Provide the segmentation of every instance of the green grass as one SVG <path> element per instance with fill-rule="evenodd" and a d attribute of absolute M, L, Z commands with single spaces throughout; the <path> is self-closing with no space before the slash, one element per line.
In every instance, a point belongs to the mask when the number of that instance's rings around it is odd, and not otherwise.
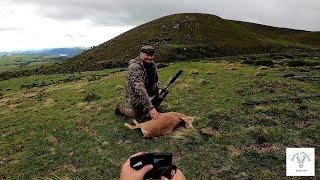
<path fill-rule="evenodd" d="M 0 72 L 9 71 L 23 70 L 28 69 L 32 69 L 40 67 L 44 65 L 50 65 L 56 62 L 62 61 L 66 57 L 61 57 L 50 55 L 6 55 L 8 56 L 4 56 L 0 57 Z"/>
<path fill-rule="evenodd" d="M 316 164 L 319 164 L 320 124 L 320 99 L 283 102 L 253 106 L 243 105 L 248 100 L 271 99 L 320 93 L 319 81 L 302 81 L 282 76 L 291 73 L 300 73 L 311 76 L 320 76 L 320 71 L 309 67 L 290 68 L 279 67 L 260 70 L 255 66 L 250 66 L 237 62 L 233 66 L 227 61 L 212 62 L 208 61 L 196 62 L 189 61 L 172 64 L 165 68 L 159 69 L 159 75 L 162 82 L 166 82 L 180 69 L 185 71 L 171 88 L 169 94 L 161 108 L 166 111 L 176 111 L 197 117 L 194 126 L 196 130 L 191 131 L 180 128 L 171 135 L 150 140 L 144 139 L 138 131 L 132 131 L 125 127 L 123 123 L 132 121 L 114 115 L 114 108 L 117 102 L 124 102 L 124 88 L 126 73 L 119 69 L 69 74 L 32 76 L 0 81 L 0 125 L 0 178 L 17 179 L 69 178 L 76 179 L 117 179 L 123 162 L 132 154 L 139 151 L 158 152 L 172 152 L 174 156 L 174 163 L 183 170 L 188 179 L 241 178 L 278 178 L 285 177 L 285 147 L 316 147 Z M 87 95 L 95 94 L 101 97 L 89 102 L 85 100 Z M 317 165 L 316 174 L 320 173 Z M 236 70 L 230 70 L 231 65 Z"/>

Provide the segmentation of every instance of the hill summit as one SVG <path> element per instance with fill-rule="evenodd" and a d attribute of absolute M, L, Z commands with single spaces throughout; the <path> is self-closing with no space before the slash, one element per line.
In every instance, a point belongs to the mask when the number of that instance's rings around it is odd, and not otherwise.
<path fill-rule="evenodd" d="M 287 49 L 298 48 L 320 48 L 320 32 L 314 32 L 273 27 L 251 23 L 230 20 L 226 20 L 214 15 L 194 13 L 184 13 L 166 16 L 136 27 L 98 46 L 86 51 L 81 54 L 70 59 L 67 64 L 75 66 L 74 69 L 99 69 L 112 67 L 125 66 L 130 59 L 138 55 L 140 47 L 147 44 L 155 46 L 157 53 L 155 58 L 159 62 L 164 62 L 197 58 L 204 58 L 229 55 L 256 53 L 279 52 Z"/>

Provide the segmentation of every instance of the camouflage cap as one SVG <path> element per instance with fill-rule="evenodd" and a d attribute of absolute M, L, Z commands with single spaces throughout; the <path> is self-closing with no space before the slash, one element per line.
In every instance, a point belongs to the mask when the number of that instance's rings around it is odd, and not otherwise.
<path fill-rule="evenodd" d="M 152 55 L 156 52 L 155 51 L 154 47 L 153 47 L 149 45 L 146 45 L 142 47 L 140 51 L 147 54 Z"/>

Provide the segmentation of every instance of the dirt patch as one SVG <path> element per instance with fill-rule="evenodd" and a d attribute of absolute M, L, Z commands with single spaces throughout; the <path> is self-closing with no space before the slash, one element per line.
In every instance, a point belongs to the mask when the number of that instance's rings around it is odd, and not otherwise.
<path fill-rule="evenodd" d="M 102 142 L 102 145 L 106 146 L 110 144 L 110 143 L 106 140 Z"/>
<path fill-rule="evenodd" d="M 75 173 L 77 170 L 75 165 L 71 164 L 66 164 L 59 167 L 59 169 L 63 171 L 67 171 Z"/>
<path fill-rule="evenodd" d="M 97 107 L 93 104 L 86 102 L 81 102 L 77 104 L 78 107 L 88 111 L 91 110 L 97 110 L 95 111 L 100 112 L 102 109 L 102 107 Z"/>
<path fill-rule="evenodd" d="M 238 68 L 237 69 L 236 64 L 232 63 L 228 65 L 228 70 L 237 70 Z"/>
<path fill-rule="evenodd" d="M 16 164 L 20 163 L 20 160 L 12 160 L 7 163 L 13 164 Z"/>
<path fill-rule="evenodd" d="M 2 133 L 2 137 L 14 136 L 20 133 L 18 129 L 10 129 L 12 130 L 4 131 Z"/>
<path fill-rule="evenodd" d="M 115 88 L 115 90 L 121 90 L 125 88 L 121 85 L 116 85 Z"/>
<path fill-rule="evenodd" d="M 301 103 L 306 99 L 313 99 L 320 98 L 320 93 L 318 94 L 313 94 L 304 96 L 300 96 L 284 97 L 279 97 L 276 99 L 269 99 L 251 100 L 246 100 L 243 104 L 247 106 L 259 105 L 266 104 L 276 103 L 289 102 Z"/>
<path fill-rule="evenodd" d="M 172 138 L 182 141 L 187 142 L 193 142 L 197 141 L 201 139 L 201 137 L 197 130 L 193 129 L 189 129 L 181 128 L 181 129 L 174 131 L 172 135 Z"/>
<path fill-rule="evenodd" d="M 252 146 L 251 149 L 252 149 L 258 153 L 273 152 L 281 152 L 284 148 L 281 147 L 270 143 L 264 142 L 266 143 L 264 143 L 257 145 Z"/>
<path fill-rule="evenodd" d="M 17 103 L 19 104 L 10 104 L 8 107 L 12 109 L 19 109 L 22 105 L 22 103 Z"/>
<path fill-rule="evenodd" d="M 195 75 L 199 74 L 199 71 L 197 70 L 191 70 L 189 74 L 190 75 Z"/>
<path fill-rule="evenodd" d="M 50 155 L 56 155 L 56 151 L 55 148 L 51 147 L 49 150 Z"/>
<path fill-rule="evenodd" d="M 90 127 L 84 126 L 78 126 L 74 129 L 79 132 L 84 132 L 88 134 L 96 139 L 97 139 L 99 135 L 97 131 L 89 128 Z"/>
<path fill-rule="evenodd" d="M 300 122 L 296 122 L 295 125 L 298 129 L 304 129 L 308 127 L 309 126 L 311 125 L 303 121 L 298 121 Z"/>
<path fill-rule="evenodd" d="M 30 110 L 33 112 L 38 112 L 40 108 L 34 107 L 33 106 Z"/>
<path fill-rule="evenodd" d="M 51 86 L 50 85 L 48 89 L 46 89 L 46 92 L 57 91 L 55 90 L 70 89 L 81 89 L 86 85 L 90 83 L 86 82 L 80 82 L 82 83 L 76 83 L 66 84 L 62 84 Z"/>
<path fill-rule="evenodd" d="M 54 106 L 55 104 L 55 100 L 51 98 L 47 99 L 46 99 L 43 104 L 43 106 L 49 108 Z"/>
<path fill-rule="evenodd" d="M 234 176 L 236 178 L 241 178 L 249 176 L 244 172 L 242 172 Z"/>
<path fill-rule="evenodd" d="M 2 111 L 1 110 L 0 115 L 3 115 L 11 112 L 11 110 L 10 109 L 6 109 Z"/>
<path fill-rule="evenodd" d="M 3 157 L 0 157 L 0 166 L 5 164 L 6 162 L 7 164 L 7 159 Z"/>
<path fill-rule="evenodd" d="M 300 140 L 297 145 L 297 147 L 314 147 L 315 145 L 315 143 L 309 139 L 302 139 L 304 140 Z"/>
<path fill-rule="evenodd" d="M 10 99 L 8 98 L 3 98 L 5 99 L 0 99 L 0 107 L 3 106 L 8 105 L 10 103 Z"/>
<path fill-rule="evenodd" d="M 320 65 L 318 65 L 313 67 L 311 68 L 313 69 L 320 70 Z"/>
<path fill-rule="evenodd" d="M 262 66 L 256 69 L 258 71 L 266 70 L 270 68 L 266 66 Z"/>
<path fill-rule="evenodd" d="M 208 84 L 208 81 L 204 79 L 199 79 L 198 82 L 199 85 L 203 86 Z"/>
<path fill-rule="evenodd" d="M 94 106 L 93 106 L 89 104 L 83 108 L 86 110 L 93 110 L 94 108 Z"/>
<path fill-rule="evenodd" d="M 229 153 L 231 157 L 235 157 L 239 156 L 243 153 L 243 149 L 237 147 L 231 146 L 227 149 L 229 149 Z"/>
<path fill-rule="evenodd" d="M 82 93 L 87 92 L 83 89 L 80 89 L 79 92 L 80 93 Z"/>
<path fill-rule="evenodd" d="M 47 136 L 47 139 L 50 143 L 54 144 L 58 142 L 58 139 L 52 135 L 51 134 L 48 138 Z"/>
<path fill-rule="evenodd" d="M 218 174 L 226 171 L 230 171 L 232 168 L 230 164 L 226 165 L 221 168 L 214 168 L 209 171 L 213 174 Z"/>
<path fill-rule="evenodd" d="M 306 92 L 304 90 L 297 87 L 296 86 L 295 84 L 288 82 L 278 81 L 274 82 L 270 82 L 258 80 L 254 82 L 254 86 L 253 88 L 258 90 L 258 92 L 266 92 L 273 93 L 278 90 L 288 91 L 293 92 L 302 93 Z"/>
<path fill-rule="evenodd" d="M 202 128 L 201 131 L 203 133 L 209 135 L 215 136 L 219 136 L 222 134 L 216 130 L 211 128 L 212 127 L 204 127 L 206 128 Z"/>
<path fill-rule="evenodd" d="M 190 84 L 186 83 L 180 83 L 177 87 L 178 90 L 186 90 L 190 88 Z"/>
<path fill-rule="evenodd" d="M 77 104 L 78 107 L 83 108 L 89 104 L 88 102 L 81 102 Z"/>
<path fill-rule="evenodd" d="M 30 98 L 36 97 L 38 94 L 36 93 L 27 93 L 23 95 L 23 97 Z"/>

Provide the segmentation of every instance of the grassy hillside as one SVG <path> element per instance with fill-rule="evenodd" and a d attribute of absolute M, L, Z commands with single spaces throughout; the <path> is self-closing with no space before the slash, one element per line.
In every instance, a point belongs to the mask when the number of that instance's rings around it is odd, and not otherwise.
<path fill-rule="evenodd" d="M 281 52 L 289 50 L 294 51 L 298 49 L 308 50 L 320 48 L 320 40 L 319 32 L 312 32 L 267 26 L 258 24 L 228 20 L 213 15 L 205 14 L 188 13 L 186 14 L 177 14 L 163 17 L 134 28 L 123 34 L 92 49 L 88 50 L 65 63 L 66 67 L 72 67 L 79 70 L 100 69 L 118 66 L 126 66 L 128 59 L 138 56 L 140 47 L 144 44 L 150 44 L 155 46 L 157 50 L 157 54 L 156 59 L 160 62 L 164 62 L 200 58 L 242 54 Z"/>
<path fill-rule="evenodd" d="M 56 56 L 50 55 L 32 55 L 21 54 L 17 55 L 8 55 L 0 57 L 0 72 L 9 71 L 13 71 L 29 69 L 33 69 L 38 68 L 43 65 L 50 65 L 55 63 L 60 62 L 66 59 L 65 57 Z"/>
<path fill-rule="evenodd" d="M 122 68 L 71 74 L 31 76 L 0 81 L 0 128 L 0 179 L 41 179 L 45 178 L 60 179 L 117 179 L 122 164 L 129 155 L 138 151 L 161 152 L 172 152 L 174 156 L 174 163 L 183 170 L 188 179 L 233 178 L 265 178 L 276 179 L 285 177 L 285 147 L 316 147 L 316 164 L 320 163 L 319 149 L 320 141 L 320 103 L 319 99 L 320 87 L 320 71 L 314 67 L 303 66 L 295 67 L 276 66 L 272 68 L 242 64 L 240 61 L 231 62 L 226 58 L 219 61 L 177 62 L 159 70 L 160 79 L 165 82 L 181 68 L 184 72 L 171 89 L 168 97 L 163 104 L 162 111 L 175 111 L 198 117 L 194 123 L 195 130 L 187 130 L 180 128 L 171 135 L 151 140 L 143 140 L 139 131 L 132 131 L 125 127 L 123 123 L 132 121 L 115 115 L 113 111 L 117 102 L 124 101 L 123 95 L 126 72 Z M 265 60 L 269 58 L 256 56 L 256 59 Z M 320 169 L 317 165 L 316 174 L 319 175 Z"/>
<path fill-rule="evenodd" d="M 79 55 L 69 59 L 61 63 L 48 67 L 14 73 L 0 73 L 0 79 L 6 79 L 14 77 L 37 74 L 49 74 L 66 73 L 93 70 L 99 70 L 117 67 L 126 67 L 129 60 L 138 56 L 141 45 L 148 44 L 155 46 L 157 53 L 155 57 L 157 62 L 172 62 L 196 59 L 231 56 L 248 54 L 275 53 L 287 53 L 295 55 L 307 54 L 307 56 L 319 56 L 320 52 L 320 37 L 319 32 L 313 32 L 274 27 L 246 22 L 235 21 L 223 19 L 217 16 L 207 14 L 187 13 L 166 16 L 136 27 L 106 42 L 85 51 Z"/>

